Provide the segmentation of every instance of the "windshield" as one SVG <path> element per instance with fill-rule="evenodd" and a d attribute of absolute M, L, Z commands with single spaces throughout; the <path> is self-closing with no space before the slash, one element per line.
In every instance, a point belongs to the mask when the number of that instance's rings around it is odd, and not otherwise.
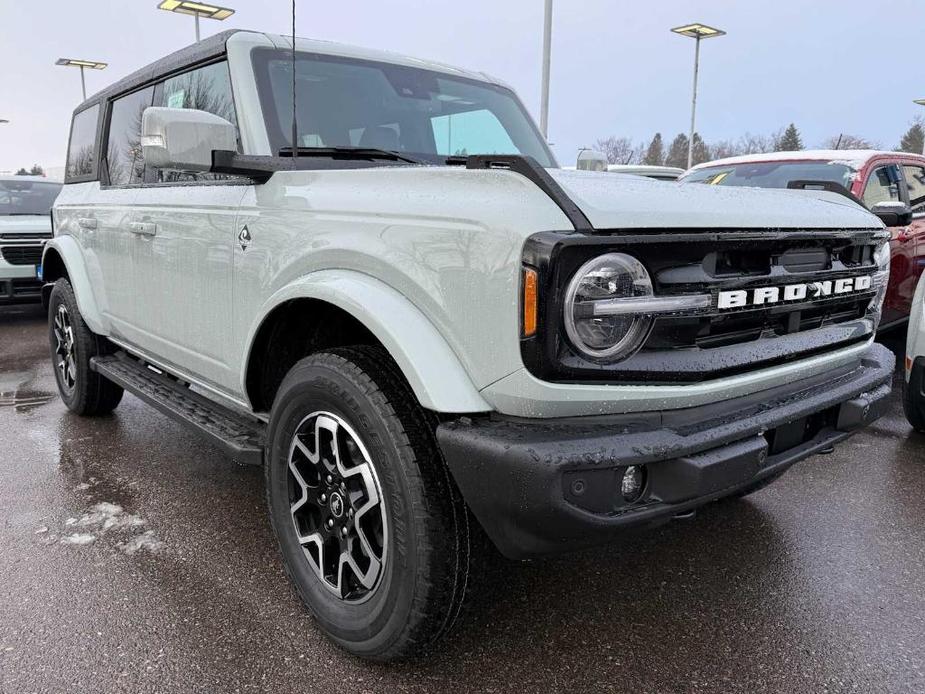
<path fill-rule="evenodd" d="M 682 178 L 682 182 L 695 182 L 728 186 L 746 186 L 766 188 L 787 188 L 790 181 L 823 181 L 837 183 L 849 191 L 855 179 L 855 170 L 844 164 L 838 163 L 803 161 L 789 162 L 760 162 L 733 164 L 724 166 L 711 166 L 694 170 Z"/>
<path fill-rule="evenodd" d="M 0 216 L 17 215 L 47 215 L 61 189 L 61 183 L 50 183 L 25 180 L 21 181 L 13 180 L 0 180 Z"/>
<path fill-rule="evenodd" d="M 314 148 L 335 147 L 369 148 L 398 152 L 428 162 L 443 163 L 447 156 L 483 154 L 521 154 L 533 156 L 543 167 L 556 167 L 551 153 L 518 99 L 510 90 L 484 82 L 401 65 L 298 52 L 296 63 L 298 146 Z M 285 51 L 263 49 L 253 51 L 258 90 L 273 153 L 292 145 L 292 57 Z"/>

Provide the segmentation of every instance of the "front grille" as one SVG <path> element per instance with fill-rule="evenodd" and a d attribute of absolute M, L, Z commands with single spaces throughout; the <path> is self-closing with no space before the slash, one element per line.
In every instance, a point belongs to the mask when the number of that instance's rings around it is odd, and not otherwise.
<path fill-rule="evenodd" d="M 644 263 L 652 279 L 656 296 L 711 294 L 714 308 L 719 292 L 810 283 L 872 275 L 878 271 L 872 256 L 884 233 L 875 230 L 835 231 L 699 231 L 624 233 L 579 237 L 535 235 L 539 248 L 525 247 L 524 263 L 549 271 L 544 323 L 554 327 L 542 348 L 522 341 L 523 361 L 534 374 L 548 380 L 580 382 L 633 383 L 697 382 L 733 375 L 834 350 L 869 339 L 874 327 L 867 310 L 877 288 L 838 296 L 724 310 L 709 308 L 694 315 L 658 317 L 640 351 L 615 365 L 592 363 L 572 349 L 560 325 L 564 290 L 575 271 L 590 258 L 609 251 L 631 254 Z"/>
<path fill-rule="evenodd" d="M 43 247 L 35 245 L 36 246 L 6 246 L 0 247 L 0 255 L 9 263 L 15 265 L 37 265 L 41 263 Z"/>

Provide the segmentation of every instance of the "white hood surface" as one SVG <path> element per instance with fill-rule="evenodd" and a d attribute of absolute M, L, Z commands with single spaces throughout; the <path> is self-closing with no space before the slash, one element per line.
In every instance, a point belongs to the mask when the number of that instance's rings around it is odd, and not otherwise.
<path fill-rule="evenodd" d="M 698 183 L 679 183 L 659 181 L 624 174 L 550 169 L 549 173 L 584 213 L 595 228 L 600 230 L 684 228 L 789 229 L 870 229 L 883 227 L 879 219 L 846 197 L 824 192 L 712 186 Z"/>

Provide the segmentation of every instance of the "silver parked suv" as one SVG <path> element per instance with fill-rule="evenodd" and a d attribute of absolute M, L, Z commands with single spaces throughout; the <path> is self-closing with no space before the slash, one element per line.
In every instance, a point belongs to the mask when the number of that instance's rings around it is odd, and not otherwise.
<path fill-rule="evenodd" d="M 703 187 L 679 188 L 635 177 L 561 170 L 513 90 L 487 75 L 392 55 L 301 39 L 293 52 L 283 37 L 241 31 L 219 34 L 138 71 L 80 105 L 73 116 L 64 189 L 54 207 L 55 235 L 43 256 L 52 351 L 61 397 L 71 410 L 88 416 L 111 412 L 126 390 L 211 439 L 240 462 L 264 464 L 270 516 L 288 573 L 321 627 L 348 651 L 383 660 L 420 651 L 452 627 L 467 589 L 474 535 L 480 528 L 507 557 L 524 558 L 605 542 L 631 527 L 656 525 L 720 497 L 748 494 L 775 479 L 794 463 L 845 438 L 880 415 L 889 390 L 894 357 L 873 342 L 888 274 L 888 236 L 877 219 L 843 196 Z"/>

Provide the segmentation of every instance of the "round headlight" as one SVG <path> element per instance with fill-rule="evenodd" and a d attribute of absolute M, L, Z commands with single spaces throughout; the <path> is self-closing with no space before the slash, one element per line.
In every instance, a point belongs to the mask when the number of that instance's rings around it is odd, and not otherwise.
<path fill-rule="evenodd" d="M 644 266 L 633 257 L 619 253 L 610 253 L 592 259 L 579 268 L 567 286 L 564 308 L 564 322 L 566 333 L 572 345 L 584 356 L 596 361 L 614 361 L 628 356 L 638 349 L 647 335 L 651 326 L 651 317 L 632 313 L 608 313 L 604 308 L 609 301 L 652 297 L 653 293 L 652 282 Z"/>

